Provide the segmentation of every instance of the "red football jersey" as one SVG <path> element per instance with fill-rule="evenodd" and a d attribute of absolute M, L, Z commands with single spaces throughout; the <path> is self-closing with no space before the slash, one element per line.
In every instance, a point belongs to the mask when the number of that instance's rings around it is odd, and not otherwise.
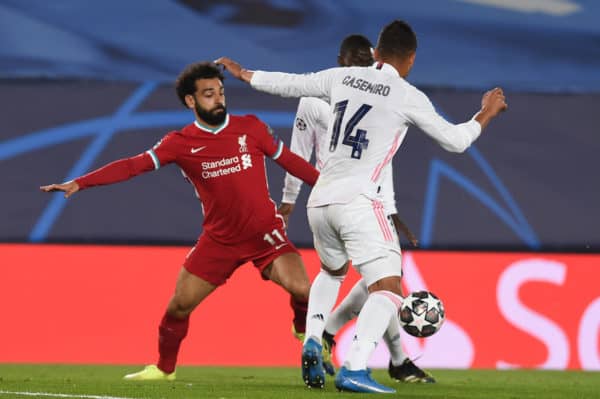
<path fill-rule="evenodd" d="M 305 160 L 289 151 L 282 141 L 274 137 L 266 125 L 253 116 L 228 116 L 220 128 L 210 129 L 195 122 L 178 131 L 169 133 L 150 150 L 136 156 L 115 161 L 75 179 L 81 189 L 120 182 L 171 163 L 177 164 L 187 178 L 193 185 L 202 204 L 205 217 L 203 227 L 213 240 L 227 244 L 233 244 L 271 232 L 273 228 L 280 228 L 283 224 L 281 216 L 276 213 L 275 204 L 269 196 L 264 158 L 265 154 L 274 159 L 279 165 L 311 186 L 318 180 L 318 171 Z"/>
<path fill-rule="evenodd" d="M 204 230 L 215 240 L 229 243 L 243 241 L 261 232 L 276 223 L 280 223 L 276 218 L 276 206 L 269 193 L 265 165 L 265 155 L 275 159 L 280 155 L 283 148 L 283 142 L 272 135 L 268 127 L 253 115 L 241 116 L 228 115 L 224 123 L 220 128 L 213 130 L 196 122 L 186 126 L 181 131 L 170 132 L 147 153 L 151 156 L 156 169 L 170 163 L 177 164 L 194 188 L 202 204 L 204 213 Z"/>

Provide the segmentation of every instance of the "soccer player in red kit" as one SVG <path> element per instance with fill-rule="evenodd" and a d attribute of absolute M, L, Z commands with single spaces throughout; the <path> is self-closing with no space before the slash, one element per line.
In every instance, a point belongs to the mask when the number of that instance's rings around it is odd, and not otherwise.
<path fill-rule="evenodd" d="M 179 76 L 176 83 L 177 95 L 184 105 L 194 111 L 195 121 L 179 131 L 170 132 L 150 150 L 133 157 L 116 161 L 69 182 L 42 186 L 42 192 L 63 191 L 67 198 L 78 191 L 91 187 L 119 182 L 172 163 L 178 165 L 200 199 L 204 215 L 203 232 L 185 260 L 176 284 L 175 292 L 159 325 L 159 359 L 156 365 L 147 366 L 142 371 L 124 376 L 130 380 L 174 380 L 176 362 L 180 344 L 188 332 L 189 316 L 196 306 L 229 278 L 236 268 L 251 260 L 264 279 L 271 280 L 289 292 L 294 313 L 294 326 L 297 331 L 304 331 L 310 282 L 298 251 L 287 237 L 283 218 L 276 211 L 276 205 L 269 196 L 264 159 L 267 155 L 288 171 L 312 186 L 318 178 L 318 172 L 306 161 L 289 151 L 264 123 L 252 115 L 234 116 L 226 112 L 222 73 L 214 63 L 203 62 L 190 65 Z"/>

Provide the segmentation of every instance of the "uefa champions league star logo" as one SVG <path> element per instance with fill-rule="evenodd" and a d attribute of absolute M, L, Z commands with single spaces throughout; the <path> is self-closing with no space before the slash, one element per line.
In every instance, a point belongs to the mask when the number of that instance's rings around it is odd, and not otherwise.
<path fill-rule="evenodd" d="M 239 148 L 239 152 L 247 152 L 248 150 L 246 142 L 247 135 L 245 134 L 238 138 L 238 143 L 240 147 Z"/>
<path fill-rule="evenodd" d="M 307 125 L 305 121 L 302 118 L 298 117 L 297 117 L 295 121 L 295 124 L 299 131 L 304 131 L 307 129 Z"/>

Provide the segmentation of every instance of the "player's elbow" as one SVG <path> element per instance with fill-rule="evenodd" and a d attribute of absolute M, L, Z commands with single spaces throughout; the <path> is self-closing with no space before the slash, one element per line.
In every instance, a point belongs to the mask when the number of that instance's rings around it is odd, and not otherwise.
<path fill-rule="evenodd" d="M 470 144 L 468 143 L 448 143 L 442 146 L 447 151 L 454 153 L 462 153 L 466 151 L 470 146 Z"/>

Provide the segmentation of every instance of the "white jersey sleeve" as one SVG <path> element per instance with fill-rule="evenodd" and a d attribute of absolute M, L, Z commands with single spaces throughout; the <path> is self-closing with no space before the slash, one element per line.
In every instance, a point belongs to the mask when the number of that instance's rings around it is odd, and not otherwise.
<path fill-rule="evenodd" d="M 309 162 L 314 149 L 316 156 L 316 168 L 320 170 L 324 162 L 326 155 L 323 144 L 327 136 L 327 129 L 329 121 L 330 105 L 324 101 L 317 98 L 309 97 L 305 97 L 300 100 L 297 111 L 291 138 L 290 150 Z M 282 203 L 295 203 L 302 184 L 301 180 L 286 172 L 284 183 Z"/>
<path fill-rule="evenodd" d="M 294 74 L 278 72 L 254 71 L 250 84 L 255 89 L 284 97 L 317 97 L 329 103 L 330 99 L 332 86 L 335 78 L 343 68 L 331 68 L 320 72 L 304 74 Z"/>
<path fill-rule="evenodd" d="M 409 86 L 410 90 L 407 91 L 406 100 L 402 107 L 402 111 L 406 116 L 410 123 L 418 127 L 435 140 L 446 150 L 452 152 L 464 152 L 479 136 L 481 132 L 481 126 L 476 120 L 472 119 L 464 123 L 458 124 L 453 124 L 445 120 L 442 116 L 438 114 L 433 105 L 426 95 L 418 89 L 413 86 Z"/>
<path fill-rule="evenodd" d="M 314 149 L 316 153 L 316 167 L 319 171 L 323 164 L 323 145 L 320 144 L 326 136 L 329 117 L 329 104 L 319 99 L 311 97 L 305 97 L 300 99 L 293 128 L 290 146 L 290 150 L 309 162 Z M 282 203 L 295 203 L 301 187 L 302 181 L 289 173 L 286 173 L 284 183 Z"/>

